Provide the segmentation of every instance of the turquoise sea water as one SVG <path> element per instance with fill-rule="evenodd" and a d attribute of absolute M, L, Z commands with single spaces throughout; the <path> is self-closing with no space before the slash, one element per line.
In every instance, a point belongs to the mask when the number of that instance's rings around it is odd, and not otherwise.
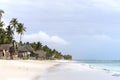
<path fill-rule="evenodd" d="M 112 72 L 120 72 L 120 60 L 78 60 L 78 63 L 82 63 L 89 64 L 95 67 L 102 69 L 108 70 Z"/>
<path fill-rule="evenodd" d="M 48 70 L 46 74 L 42 76 L 41 75 L 39 79 L 34 79 L 37 80 L 120 80 L 120 61 L 112 60 L 107 61 L 109 60 L 78 60 L 76 61 L 64 62 L 60 62 L 60 64 L 56 65 L 53 67 L 49 69 Z M 102 73 L 105 73 L 103 75 L 98 73 L 99 74 L 94 73 L 94 68 L 95 69 L 99 69 L 98 70 L 102 71 Z M 84 68 L 82 72 L 81 65 L 85 67 L 86 69 L 86 67 L 93 71 L 84 71 Z M 106 74 L 107 76 L 107 77 L 105 76 Z M 92 72 L 92 74 L 90 73 Z M 97 76 L 94 76 L 95 75 Z M 89 79 L 90 78 L 92 79 Z"/>

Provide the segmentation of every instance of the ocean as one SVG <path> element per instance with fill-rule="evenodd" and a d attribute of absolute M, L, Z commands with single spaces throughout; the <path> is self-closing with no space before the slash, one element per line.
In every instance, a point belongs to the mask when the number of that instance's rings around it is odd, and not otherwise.
<path fill-rule="evenodd" d="M 61 61 L 60 64 L 56 65 L 53 67 L 49 69 L 48 70 L 45 75 L 41 76 L 40 79 L 37 80 L 120 80 L 120 61 L 118 60 L 77 60 L 75 61 L 69 61 L 67 62 Z M 97 75 L 96 72 L 93 70 L 98 70 L 99 73 Z M 85 67 L 81 67 L 81 65 L 83 66 Z M 91 73 L 92 71 L 92 75 Z"/>
<path fill-rule="evenodd" d="M 99 69 L 108 70 L 108 71 L 118 74 L 116 73 L 120 73 L 120 60 L 78 60 L 77 62 L 79 63 L 88 64 L 95 67 Z"/>

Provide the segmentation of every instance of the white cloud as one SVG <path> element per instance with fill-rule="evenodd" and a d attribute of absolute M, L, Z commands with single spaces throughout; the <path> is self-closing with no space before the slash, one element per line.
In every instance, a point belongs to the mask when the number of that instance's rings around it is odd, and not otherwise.
<path fill-rule="evenodd" d="M 58 36 L 51 36 L 46 33 L 42 31 L 37 32 L 39 33 L 27 34 L 26 36 L 26 34 L 22 36 L 22 41 L 25 42 L 29 42 L 27 41 L 31 42 L 35 42 L 39 41 L 43 43 L 44 44 L 52 46 L 57 46 L 68 45 L 69 43 L 63 39 Z M 19 40 L 19 38 L 17 34 L 15 37 L 15 38 L 18 42 Z"/>

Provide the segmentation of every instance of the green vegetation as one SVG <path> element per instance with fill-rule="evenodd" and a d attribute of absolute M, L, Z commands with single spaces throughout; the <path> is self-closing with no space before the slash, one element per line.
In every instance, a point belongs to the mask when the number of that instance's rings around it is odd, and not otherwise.
<path fill-rule="evenodd" d="M 35 51 L 40 50 L 42 50 L 46 52 L 46 59 L 53 60 L 58 59 L 62 59 L 71 60 L 72 58 L 72 56 L 70 55 L 64 55 L 60 52 L 58 52 L 58 51 L 54 49 L 50 49 L 47 45 L 43 46 L 45 45 L 41 45 L 43 44 L 39 42 L 35 42 L 31 43 L 27 42 L 26 43 L 22 43 L 22 45 L 23 45 L 27 44 L 28 46 L 28 44 L 32 46 Z M 39 56 L 33 53 L 30 55 L 33 57 L 37 57 Z"/>
<path fill-rule="evenodd" d="M 14 33 L 17 32 L 20 36 L 20 40 L 21 42 L 21 38 L 22 34 L 26 31 L 26 28 L 25 28 L 23 23 L 19 23 L 17 19 L 15 18 L 11 19 L 10 23 L 7 25 L 4 23 L 5 22 L 1 20 L 2 16 L 4 12 L 3 10 L 0 10 L 0 44 L 9 44 L 14 42 L 15 41 L 14 38 Z M 6 25 L 6 29 L 5 27 Z"/>
<path fill-rule="evenodd" d="M 37 60 L 38 58 L 38 54 L 36 54 L 32 52 L 30 55 L 32 57 L 36 57 Z"/>
<path fill-rule="evenodd" d="M 19 45 L 23 45 L 28 44 L 26 45 L 31 45 L 32 47 L 35 51 L 40 50 L 44 51 L 45 53 L 46 51 L 46 59 L 52 60 L 57 59 L 65 59 L 69 60 L 73 58 L 72 57 L 71 55 L 64 55 L 60 52 L 56 51 L 58 50 L 53 49 L 53 50 L 48 47 L 47 45 L 43 46 L 42 43 L 38 42 L 31 43 L 27 42 L 26 43 L 22 43 L 22 39 L 21 41 L 23 33 L 26 31 L 26 27 L 24 27 L 24 24 L 19 22 L 18 22 L 17 18 L 13 18 L 11 19 L 9 24 L 7 25 L 5 25 L 4 21 L 1 20 L 2 16 L 4 12 L 3 10 L 0 10 L 0 44 L 13 44 L 14 47 L 14 42 L 16 42 L 14 39 L 14 35 L 16 31 L 20 36 L 20 40 Z M 38 55 L 34 54 L 36 53 L 31 53 L 30 56 L 38 58 Z"/>
<path fill-rule="evenodd" d="M 70 55 L 64 55 L 64 59 L 68 60 L 72 60 L 72 56 Z"/>

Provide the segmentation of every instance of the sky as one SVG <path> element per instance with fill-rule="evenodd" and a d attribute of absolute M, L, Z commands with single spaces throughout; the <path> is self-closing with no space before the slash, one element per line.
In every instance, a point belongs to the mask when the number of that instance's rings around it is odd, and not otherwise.
<path fill-rule="evenodd" d="M 106 60 L 106 59 L 111 60 L 119 60 L 120 58 L 120 1 L 118 0 L 19 0 L 21 1 L 15 0 L 0 0 L 0 9 L 4 10 L 6 12 L 4 13 L 2 21 L 3 19 L 7 25 L 12 18 L 17 18 L 19 22 L 22 22 L 27 29 L 27 30 L 22 37 L 22 40 L 25 42 L 29 41 L 30 42 L 39 41 L 44 45 L 48 45 L 50 48 L 55 49 L 65 54 L 71 54 L 73 57 L 73 59 L 95 59 L 95 60 L 99 59 Z M 18 35 L 16 35 L 15 38 L 18 42 L 19 38 Z"/>

